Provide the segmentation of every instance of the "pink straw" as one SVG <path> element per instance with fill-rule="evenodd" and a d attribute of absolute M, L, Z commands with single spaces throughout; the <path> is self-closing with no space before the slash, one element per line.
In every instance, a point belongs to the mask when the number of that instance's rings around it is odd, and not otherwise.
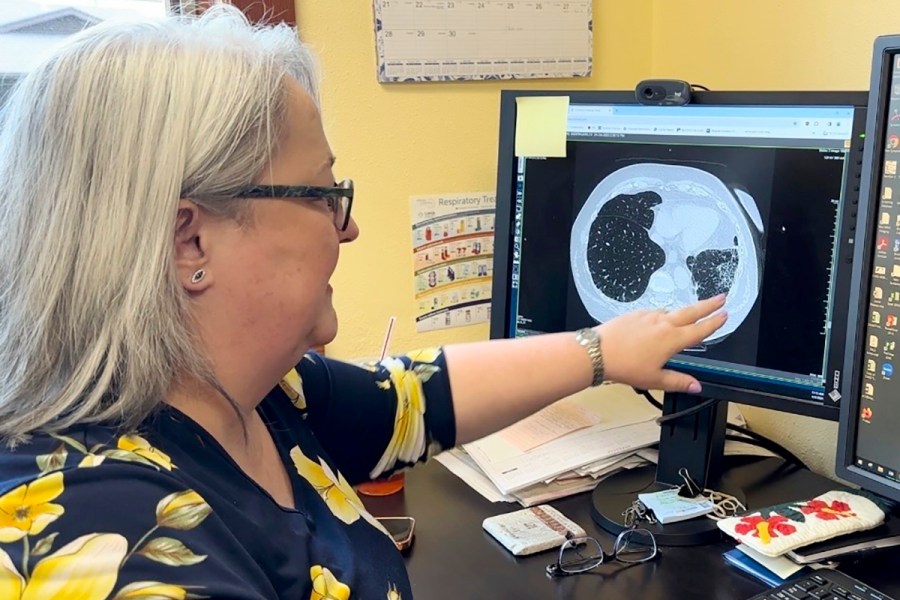
<path fill-rule="evenodd" d="M 396 318 L 395 316 L 391 316 L 389 321 L 382 348 L 381 352 L 380 361 L 384 360 L 386 356 L 392 334 L 393 328 Z"/>

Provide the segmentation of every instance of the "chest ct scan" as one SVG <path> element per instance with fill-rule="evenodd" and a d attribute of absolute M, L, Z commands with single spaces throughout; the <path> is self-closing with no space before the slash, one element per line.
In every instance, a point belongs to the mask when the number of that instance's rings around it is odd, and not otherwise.
<path fill-rule="evenodd" d="M 708 171 L 698 167 L 645 162 L 617 169 L 597 184 L 579 213 L 572 228 L 570 255 L 572 274 L 579 297 L 592 318 L 601 323 L 634 309 L 674 309 L 723 293 L 728 293 L 725 309 L 729 314 L 728 323 L 706 340 L 707 344 L 722 340 L 737 329 L 749 314 L 760 293 L 763 258 L 763 222 L 755 200 L 737 183 L 727 184 Z"/>

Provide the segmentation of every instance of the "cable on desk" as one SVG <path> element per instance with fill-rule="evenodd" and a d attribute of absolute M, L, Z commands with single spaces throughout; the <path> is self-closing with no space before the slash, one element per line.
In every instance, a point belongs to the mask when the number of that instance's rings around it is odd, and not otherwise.
<path fill-rule="evenodd" d="M 726 434 L 726 440 L 729 440 L 757 446 L 770 451 L 778 455 L 787 462 L 801 468 L 809 470 L 806 464 L 798 457 L 783 446 L 776 442 L 740 426 L 727 424 L 727 429 L 734 431 L 738 431 L 741 435 L 733 434 Z M 758 439 L 744 436 L 758 436 Z"/>
<path fill-rule="evenodd" d="M 690 408 L 666 415 L 662 415 L 656 419 L 656 423 L 660 425 L 695 414 L 718 403 L 718 399 L 710 398 Z M 644 396 L 645 399 L 661 411 L 663 410 L 663 407 L 648 391 L 632 388 L 638 393 Z"/>
<path fill-rule="evenodd" d="M 726 439 L 754 445 L 770 451 L 778 455 L 786 461 L 797 466 L 809 470 L 808 466 L 796 455 L 782 445 L 761 434 L 744 427 L 727 423 L 726 428 L 741 435 L 726 434 Z M 659 425 L 697 413 L 717 403 L 717 400 L 710 399 L 688 409 L 660 417 L 656 421 Z M 646 400 L 657 408 L 663 411 L 663 406 L 646 390 L 640 390 L 634 387 L 635 392 L 643 396 Z"/>

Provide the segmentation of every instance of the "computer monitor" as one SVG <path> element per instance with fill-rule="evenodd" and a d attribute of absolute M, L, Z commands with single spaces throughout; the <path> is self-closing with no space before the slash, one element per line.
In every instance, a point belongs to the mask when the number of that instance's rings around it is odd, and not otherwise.
<path fill-rule="evenodd" d="M 847 346 L 845 367 L 845 388 L 840 417 L 838 453 L 836 464 L 837 476 L 878 494 L 900 502 L 900 370 L 898 347 L 900 340 L 900 180 L 897 169 L 900 158 L 900 36 L 884 36 L 875 41 L 859 214 L 860 228 L 851 279 L 852 294 L 849 315 L 851 344 Z"/>
<path fill-rule="evenodd" d="M 659 466 L 648 477 L 666 485 L 681 482 L 676 472 L 684 466 L 697 482 L 722 486 L 726 411 L 728 400 L 832 420 L 838 417 L 850 278 L 867 96 L 862 92 L 698 92 L 686 106 L 649 106 L 637 102 L 632 92 L 505 91 L 501 96 L 496 233 L 490 336 L 508 338 L 591 326 L 633 309 L 674 308 L 727 291 L 728 324 L 703 343 L 673 358 L 670 367 L 694 374 L 704 385 L 703 399 L 684 394 L 666 394 L 663 413 L 672 414 L 711 398 L 722 401 L 688 418 L 671 421 L 662 427 Z M 516 157 L 517 104 L 537 96 L 565 96 L 569 99 L 564 157 Z M 633 494 L 617 495 L 614 480 L 605 480 L 594 493 L 594 520 L 613 532 L 625 527 L 620 514 Z M 716 533 L 697 521 L 678 524 L 687 534 L 659 532 L 661 541 L 676 544 L 710 541 Z"/>

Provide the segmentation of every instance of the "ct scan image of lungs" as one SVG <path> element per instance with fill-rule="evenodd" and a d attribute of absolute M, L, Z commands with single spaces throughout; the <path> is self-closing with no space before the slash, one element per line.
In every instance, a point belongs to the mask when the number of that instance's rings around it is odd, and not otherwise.
<path fill-rule="evenodd" d="M 738 182 L 725 182 L 697 162 L 691 165 L 642 162 L 617 169 L 596 185 L 574 221 L 570 241 L 571 270 L 578 295 L 591 317 L 601 323 L 632 310 L 676 309 L 722 293 L 728 294 L 725 309 L 730 317 L 724 326 L 704 341 L 704 346 L 721 341 L 740 327 L 750 312 L 760 293 L 763 259 L 763 222 L 755 201 Z"/>

